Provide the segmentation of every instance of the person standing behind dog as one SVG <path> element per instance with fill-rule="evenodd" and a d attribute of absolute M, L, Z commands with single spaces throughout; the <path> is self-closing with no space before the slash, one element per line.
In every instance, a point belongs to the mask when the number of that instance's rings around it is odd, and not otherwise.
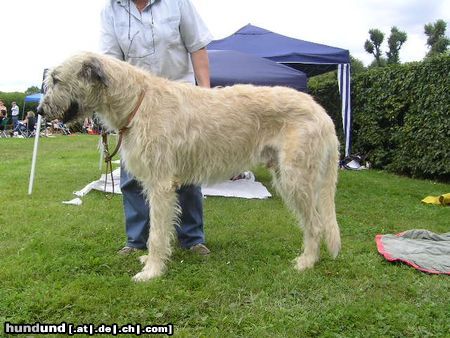
<path fill-rule="evenodd" d="M 102 52 L 148 71 L 153 74 L 176 81 L 186 82 L 205 87 L 210 87 L 208 54 L 205 47 L 212 41 L 212 37 L 190 0 L 108 0 L 101 14 L 101 32 L 100 47 Z M 121 186 L 125 215 L 126 231 L 128 239 L 126 246 L 119 251 L 120 254 L 127 254 L 138 249 L 145 249 L 149 233 L 149 209 L 140 184 L 121 166 Z M 204 244 L 202 192 L 199 186 L 182 186 L 178 191 L 181 214 L 181 227 L 176 227 L 180 245 L 201 255 L 207 255 L 210 251 Z"/>
<path fill-rule="evenodd" d="M 11 113 L 13 124 L 13 129 L 15 130 L 18 124 L 19 118 L 19 114 L 20 110 L 16 102 L 12 102 Z"/>

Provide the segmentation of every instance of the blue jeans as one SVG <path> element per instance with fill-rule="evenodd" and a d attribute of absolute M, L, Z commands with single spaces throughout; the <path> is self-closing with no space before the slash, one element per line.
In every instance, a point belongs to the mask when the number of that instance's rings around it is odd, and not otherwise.
<path fill-rule="evenodd" d="M 13 130 L 15 130 L 18 124 L 19 118 L 18 116 L 12 116 L 13 128 Z"/>
<path fill-rule="evenodd" d="M 146 249 L 150 226 L 150 210 L 149 205 L 146 201 L 140 184 L 122 166 L 121 170 L 120 185 L 123 196 L 123 200 L 127 238 L 127 246 L 137 248 Z M 179 197 L 179 202 L 182 212 L 180 220 L 181 224 L 176 229 L 181 248 L 189 248 L 194 245 L 205 242 L 203 226 L 203 197 L 199 186 L 189 185 L 181 187 L 177 192 Z"/>

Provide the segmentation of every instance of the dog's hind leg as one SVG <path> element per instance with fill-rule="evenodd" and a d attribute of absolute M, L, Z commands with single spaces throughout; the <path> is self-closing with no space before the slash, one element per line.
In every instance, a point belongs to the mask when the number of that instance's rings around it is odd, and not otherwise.
<path fill-rule="evenodd" d="M 297 218 L 300 225 L 303 229 L 303 235 L 304 251 L 296 260 L 296 267 L 299 271 L 312 267 L 319 260 L 320 252 L 320 245 L 322 225 L 318 210 L 316 204 L 317 196 L 317 192 L 313 190 L 312 184 L 302 177 L 303 171 L 292 169 L 280 169 L 279 184 L 281 188 L 279 190 L 286 203 L 294 213 Z"/>
<path fill-rule="evenodd" d="M 330 139 L 330 148 L 328 152 L 325 152 L 323 159 L 323 169 L 320 174 L 321 176 L 319 180 L 320 184 L 320 200 L 318 204 L 319 212 L 322 222 L 326 245 L 330 254 L 335 259 L 340 251 L 341 245 L 340 230 L 336 219 L 335 204 L 335 195 L 338 172 L 338 165 L 339 155 L 337 150 L 338 146 L 338 140 L 333 136 L 334 141 Z"/>
<path fill-rule="evenodd" d="M 142 260 L 144 264 L 143 270 L 134 276 L 133 280 L 139 282 L 148 280 L 163 275 L 166 269 L 166 263 L 170 258 L 172 250 L 171 244 L 174 233 L 174 228 L 179 210 L 177 203 L 178 200 L 176 192 L 176 187 L 171 183 L 153 185 L 145 189 L 151 205 L 150 212 L 150 221 L 151 223 L 148 242 L 147 245 L 149 252 L 148 256 Z"/>
<path fill-rule="evenodd" d="M 318 184 L 320 163 L 316 156 L 319 152 L 316 138 L 306 135 L 301 135 L 297 130 L 291 131 L 291 135 L 286 135 L 285 143 L 280 152 L 278 168 L 275 178 L 276 187 L 278 191 L 287 205 L 294 213 L 303 229 L 303 235 L 304 249 L 303 254 L 296 258 L 296 269 L 301 270 L 313 267 L 315 263 L 319 260 L 320 252 L 320 243 L 322 232 L 322 226 L 321 219 L 318 208 L 319 198 Z"/>

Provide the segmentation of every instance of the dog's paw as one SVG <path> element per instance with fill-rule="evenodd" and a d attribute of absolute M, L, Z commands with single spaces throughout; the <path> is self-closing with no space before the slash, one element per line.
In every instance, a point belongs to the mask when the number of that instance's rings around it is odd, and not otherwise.
<path fill-rule="evenodd" d="M 149 270 L 142 270 L 142 271 L 138 273 L 132 278 L 134 282 L 143 282 L 148 281 L 155 278 L 162 276 L 164 272 L 162 271 L 157 271 L 153 269 Z"/>
<path fill-rule="evenodd" d="M 305 270 L 313 267 L 317 260 L 314 256 L 301 255 L 294 260 L 295 266 L 295 268 L 299 271 L 303 271 Z"/>
<path fill-rule="evenodd" d="M 148 255 L 143 255 L 138 258 L 138 259 L 141 264 L 145 265 L 147 261 Z"/>

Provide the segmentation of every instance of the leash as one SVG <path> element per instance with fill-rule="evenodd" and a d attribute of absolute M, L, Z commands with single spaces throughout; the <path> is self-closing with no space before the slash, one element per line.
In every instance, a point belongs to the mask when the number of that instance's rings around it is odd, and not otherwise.
<path fill-rule="evenodd" d="M 108 133 L 103 130 L 101 135 L 103 148 L 104 160 L 106 164 L 105 167 L 105 182 L 104 186 L 105 196 L 107 199 L 111 199 L 114 194 L 114 180 L 112 168 L 112 159 L 118 152 L 121 146 L 123 137 L 124 135 L 130 127 L 129 126 L 131 122 L 135 116 L 141 105 L 146 93 L 146 89 L 142 89 L 140 96 L 136 105 L 132 112 L 128 116 L 125 126 L 119 129 L 119 138 L 117 144 L 112 153 L 109 152 L 108 139 Z M 108 169 L 111 177 L 112 189 L 112 195 L 106 194 L 106 189 L 108 177 Z"/>

